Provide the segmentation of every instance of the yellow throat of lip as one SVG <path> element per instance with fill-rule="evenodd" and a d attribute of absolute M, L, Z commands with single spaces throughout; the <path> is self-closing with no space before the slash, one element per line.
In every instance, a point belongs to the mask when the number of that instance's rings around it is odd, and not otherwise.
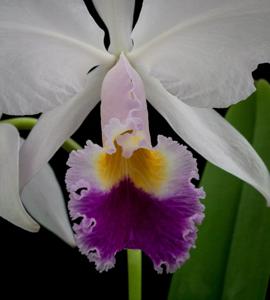
<path fill-rule="evenodd" d="M 150 193 L 158 194 L 164 182 L 166 182 L 167 174 L 167 161 L 165 155 L 158 150 L 142 148 L 136 149 L 128 159 L 122 155 L 122 147 L 115 142 L 116 150 L 112 155 L 104 152 L 99 155 L 96 161 L 96 167 L 97 175 L 104 189 L 110 189 L 126 178 L 129 178 L 137 188 L 142 188 L 145 192 Z"/>

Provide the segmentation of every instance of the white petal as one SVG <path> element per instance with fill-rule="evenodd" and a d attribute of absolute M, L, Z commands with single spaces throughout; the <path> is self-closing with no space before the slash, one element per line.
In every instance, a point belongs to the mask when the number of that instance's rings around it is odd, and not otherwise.
<path fill-rule="evenodd" d="M 180 0 L 159 1 L 145 0 L 141 17 L 135 29 L 134 35 L 135 47 L 144 42 L 144 46 L 135 49 L 129 56 L 134 66 L 144 66 L 149 73 L 159 79 L 168 91 L 190 105 L 201 107 L 226 107 L 245 98 L 255 90 L 251 73 L 259 63 L 270 62 L 270 0 L 207 0 L 203 1 L 187 0 Z"/>
<path fill-rule="evenodd" d="M 0 91 L 0 110 L 5 113 L 12 114 L 30 114 L 46 111 L 62 103 L 81 91 L 85 86 L 88 72 L 93 66 L 111 62 L 114 58 L 104 50 L 102 39 L 103 34 L 94 21 L 82 0 L 48 0 L 44 1 L 30 0 L 0 0 Z"/>
<path fill-rule="evenodd" d="M 22 228 L 31 232 L 37 232 L 40 228 L 38 224 L 31 218 L 24 208 L 20 199 L 19 192 L 19 173 L 18 169 L 19 161 L 18 163 L 19 156 L 20 138 L 18 132 L 15 127 L 7 124 L 1 124 L 0 127 L 0 192 L 1 190 L 0 199 L 0 216 L 17 226 Z"/>
<path fill-rule="evenodd" d="M 265 197 L 270 207 L 270 177 L 269 172 L 261 159 L 246 139 L 223 118 L 218 113 L 211 109 L 192 107 L 182 102 L 174 96 L 168 93 L 162 86 L 159 81 L 142 74 L 144 79 L 147 97 L 152 105 L 159 111 L 172 127 L 188 144 L 209 161 L 252 185 Z"/>
<path fill-rule="evenodd" d="M 33 178 L 32 177 L 45 165 L 64 142 L 67 139 L 77 130 L 88 114 L 99 101 L 100 97 L 101 84 L 107 70 L 101 67 L 100 67 L 89 73 L 89 79 L 87 88 L 80 94 L 74 98 L 69 100 L 64 104 L 42 115 L 36 126 L 31 131 L 28 137 L 22 146 L 20 152 L 20 189 Z"/>
<path fill-rule="evenodd" d="M 69 221 L 62 192 L 54 173 L 51 167 L 48 164 L 40 170 L 24 188 L 21 197 L 24 205 L 30 214 L 42 225 L 47 228 L 58 236 L 71 246 L 76 246 L 75 242 Z"/>
<path fill-rule="evenodd" d="M 132 45 L 131 36 L 132 27 L 133 23 L 133 19 L 135 0 L 109 0 L 111 1 L 103 0 L 93 0 L 95 7 L 109 30 L 110 38 L 111 43 L 109 49 L 111 53 L 119 54 L 123 51 L 127 51 L 131 49 Z"/>

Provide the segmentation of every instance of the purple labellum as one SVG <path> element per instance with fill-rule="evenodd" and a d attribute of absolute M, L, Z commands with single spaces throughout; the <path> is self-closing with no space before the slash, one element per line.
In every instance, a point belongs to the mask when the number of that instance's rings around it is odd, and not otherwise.
<path fill-rule="evenodd" d="M 168 272 L 173 272 L 188 259 L 190 249 L 194 246 L 197 235 L 197 226 L 203 219 L 204 206 L 198 201 L 205 196 L 202 188 L 197 188 L 190 182 L 193 178 L 198 179 L 198 174 L 196 161 L 185 147 L 163 136 L 159 136 L 157 146 L 152 147 L 150 143 L 147 108 L 142 80 L 122 54 L 117 64 L 109 71 L 104 80 L 101 93 L 102 99 L 101 108 L 103 143 L 103 148 L 88 141 L 84 149 L 72 152 L 68 161 L 69 169 L 66 176 L 67 187 L 70 194 L 69 208 L 72 219 L 76 221 L 74 228 L 77 244 L 81 252 L 87 256 L 91 262 L 95 262 L 97 270 L 101 271 L 109 269 L 115 265 L 115 254 L 123 249 L 140 249 L 151 258 L 157 272 L 161 273 L 164 269 Z"/>

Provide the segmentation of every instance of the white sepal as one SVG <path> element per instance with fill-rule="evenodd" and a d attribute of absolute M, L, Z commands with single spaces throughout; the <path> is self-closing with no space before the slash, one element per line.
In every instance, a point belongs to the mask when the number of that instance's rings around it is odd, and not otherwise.
<path fill-rule="evenodd" d="M 106 25 L 108 29 L 110 36 L 110 43 L 109 52 L 116 54 L 120 54 L 123 50 L 123 52 L 128 51 L 132 48 L 131 31 L 132 31 L 133 19 L 135 0 L 109 0 L 111 1 L 103 0 L 93 0 L 95 7 Z"/>
<path fill-rule="evenodd" d="M 47 164 L 40 170 L 24 188 L 21 195 L 22 200 L 24 205 L 33 218 L 34 218 L 42 225 L 51 231 L 71 246 L 76 246 L 75 241 L 66 211 L 65 202 L 60 186 L 51 167 Z"/>
<path fill-rule="evenodd" d="M 144 80 L 147 98 L 150 102 L 168 122 L 184 141 L 205 158 L 212 163 L 245 181 L 258 190 L 265 198 L 270 207 L 270 176 L 267 168 L 256 152 L 244 137 L 213 109 L 191 107 L 167 92 L 158 80 L 141 73 Z"/>
<path fill-rule="evenodd" d="M 107 70 L 107 68 L 99 67 L 90 73 L 87 88 L 80 94 L 72 99 L 69 100 L 64 104 L 42 115 L 36 126 L 32 129 L 28 137 L 22 146 L 20 152 L 20 189 L 22 190 L 25 184 L 29 182 L 34 175 L 44 166 L 61 146 L 79 127 L 89 113 L 98 102 L 100 99 L 101 84 Z"/>
<path fill-rule="evenodd" d="M 19 191 L 19 157 L 20 139 L 19 134 L 15 127 L 7 124 L 1 124 L 0 127 L 0 192 L 0 216 L 17 226 L 21 228 L 31 232 L 35 232 L 39 231 L 40 227 L 39 226 L 26 211 L 21 201 Z"/>

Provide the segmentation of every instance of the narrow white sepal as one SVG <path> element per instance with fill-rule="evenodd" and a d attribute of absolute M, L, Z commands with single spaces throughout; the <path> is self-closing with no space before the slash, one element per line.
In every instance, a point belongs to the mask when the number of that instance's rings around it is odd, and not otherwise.
<path fill-rule="evenodd" d="M 107 27 L 109 31 L 110 37 L 110 44 L 109 51 L 115 54 L 119 54 L 123 51 L 130 51 L 132 47 L 131 33 L 132 29 L 135 0 L 109 0 L 111 1 L 103 0 L 93 0 L 94 5 Z"/>
<path fill-rule="evenodd" d="M 266 199 L 268 206 L 270 206 L 270 176 L 267 168 L 254 149 L 244 137 L 223 118 L 215 111 L 211 109 L 192 107 L 184 103 L 174 96 L 168 93 L 158 80 L 152 77 L 147 76 L 141 72 L 144 81 L 147 98 L 150 102 L 168 122 L 183 140 L 209 161 L 221 168 L 247 182 L 259 191 Z"/>
<path fill-rule="evenodd" d="M 22 200 L 24 205 L 30 214 L 42 225 L 51 231 L 72 247 L 75 247 L 76 245 L 68 217 L 65 205 L 65 201 L 61 189 L 53 171 L 51 167 L 48 164 L 40 170 L 24 188 L 21 195 Z"/>
<path fill-rule="evenodd" d="M 19 193 L 19 158 L 20 138 L 18 132 L 15 127 L 8 124 L 0 124 L 0 190 L 1 191 L 0 198 L 0 216 L 17 226 L 21 228 L 31 232 L 35 232 L 39 231 L 40 227 L 32 218 L 26 211 L 21 201 Z"/>
<path fill-rule="evenodd" d="M 99 67 L 90 73 L 87 88 L 82 93 L 66 102 L 66 103 L 42 115 L 36 126 L 32 129 L 28 137 L 22 146 L 20 152 L 20 189 L 22 190 L 25 184 L 29 182 L 34 175 L 45 165 L 64 142 L 67 139 L 77 130 L 88 114 L 98 102 L 100 99 L 101 84 L 108 68 Z"/>

